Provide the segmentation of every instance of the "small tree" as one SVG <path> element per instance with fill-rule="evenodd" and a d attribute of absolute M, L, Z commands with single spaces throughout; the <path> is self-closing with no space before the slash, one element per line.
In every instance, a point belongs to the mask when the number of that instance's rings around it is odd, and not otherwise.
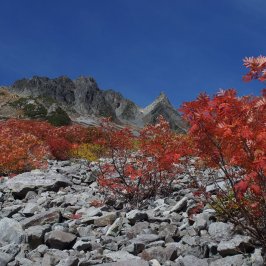
<path fill-rule="evenodd" d="M 142 130 L 139 137 L 135 137 L 128 128 L 117 130 L 109 121 L 105 121 L 101 126 L 104 138 L 100 139 L 100 143 L 105 145 L 108 153 L 106 158 L 98 163 L 100 171 L 98 182 L 102 189 L 116 197 L 121 197 L 133 204 L 139 205 L 143 201 L 159 194 L 169 193 L 172 189 L 172 184 L 176 176 L 183 168 L 179 165 L 181 156 L 182 158 L 181 139 L 183 144 L 184 136 L 178 136 L 171 130 L 168 123 L 161 117 L 156 125 L 149 125 Z"/>
<path fill-rule="evenodd" d="M 266 100 L 265 95 L 255 97 L 251 96 L 237 97 L 235 89 L 220 92 L 212 98 L 202 93 L 195 101 L 184 103 L 181 109 L 184 118 L 190 123 L 191 127 L 189 133 L 194 142 L 196 149 L 196 155 L 204 161 L 208 167 L 212 167 L 220 169 L 223 173 L 223 179 L 226 185 L 226 188 L 219 186 L 216 182 L 218 191 L 215 199 L 206 194 L 208 200 L 222 217 L 227 219 L 239 226 L 257 240 L 266 248 L 266 180 L 265 176 L 266 166 Z M 252 58 L 246 58 L 243 63 L 252 70 L 243 78 L 250 81 L 253 78 L 258 78 L 265 81 L 265 72 L 266 62 L 265 57 L 260 57 L 256 59 Z"/>

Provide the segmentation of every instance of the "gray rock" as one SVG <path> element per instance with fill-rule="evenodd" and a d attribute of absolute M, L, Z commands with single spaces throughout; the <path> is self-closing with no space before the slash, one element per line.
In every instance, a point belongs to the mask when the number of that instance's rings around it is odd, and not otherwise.
<path fill-rule="evenodd" d="M 21 257 L 17 257 L 15 261 L 15 262 L 14 266 L 18 265 L 23 266 L 34 266 L 41 265 L 41 262 L 40 261 L 34 262 L 29 259 Z M 49 266 L 48 264 L 47 266 Z"/>
<path fill-rule="evenodd" d="M 38 204 L 29 202 L 29 204 L 28 202 L 22 212 L 25 216 L 30 216 L 34 215 L 35 212 L 38 211 L 39 207 L 38 208 Z"/>
<path fill-rule="evenodd" d="M 116 237 L 120 232 L 122 227 L 123 221 L 124 220 L 120 217 L 116 219 L 114 223 L 110 226 L 106 234 L 108 236 L 112 236 Z"/>
<path fill-rule="evenodd" d="M 216 223 L 212 223 L 209 225 L 208 232 L 213 238 L 214 239 L 218 241 L 225 240 L 229 239 L 232 235 L 233 232 L 232 231 L 234 227 L 232 224 L 220 222 L 214 222 Z"/>
<path fill-rule="evenodd" d="M 20 245 L 18 244 L 9 244 L 7 245 L 6 245 L 0 248 L 0 252 L 6 253 L 12 256 L 13 259 L 20 251 Z"/>
<path fill-rule="evenodd" d="M 110 225 L 116 220 L 117 216 L 116 212 L 110 212 L 112 213 L 107 213 L 100 217 L 95 218 L 93 219 L 94 223 L 95 226 L 98 227 L 103 227 L 109 225 Z"/>
<path fill-rule="evenodd" d="M 183 257 L 182 256 L 178 257 L 178 259 L 174 262 L 179 263 L 180 266 L 182 265 L 183 266 L 207 266 L 209 265 L 207 259 L 200 259 L 192 255 L 187 255 Z"/>
<path fill-rule="evenodd" d="M 98 266 L 149 266 L 149 263 L 147 261 L 143 260 L 136 258 L 138 259 L 121 260 L 123 261 L 109 263 L 99 264 L 95 265 Z"/>
<path fill-rule="evenodd" d="M 165 238 L 167 242 L 178 241 L 180 238 L 180 236 L 177 225 L 165 223 L 161 223 L 159 227 L 159 236 L 163 237 Z"/>
<path fill-rule="evenodd" d="M 51 224 L 59 222 L 61 215 L 60 211 L 57 209 L 52 209 L 35 215 L 31 217 L 24 219 L 21 223 L 23 227 L 25 229 L 32 226 L 37 225 Z"/>
<path fill-rule="evenodd" d="M 129 245 L 122 249 L 123 250 L 124 250 L 134 255 L 137 255 L 142 252 L 145 248 L 145 244 L 144 243 L 140 243 L 136 242 L 138 243 L 133 243 Z"/>
<path fill-rule="evenodd" d="M 149 265 L 152 266 L 161 266 L 161 264 L 157 261 L 159 260 L 153 259 L 149 261 Z"/>
<path fill-rule="evenodd" d="M 214 261 L 210 263 L 210 266 L 240 266 L 244 265 L 245 260 L 243 255 L 234 255 L 236 256 L 231 256 L 219 259 Z M 254 266 L 253 263 L 252 266 Z"/>
<path fill-rule="evenodd" d="M 77 266 L 79 262 L 79 259 L 74 257 L 69 257 L 61 260 L 60 261 L 56 266 Z"/>
<path fill-rule="evenodd" d="M 79 240 L 74 244 L 73 249 L 80 251 L 82 250 L 84 251 L 88 251 L 92 250 L 92 244 L 90 242 L 86 241 Z"/>
<path fill-rule="evenodd" d="M 135 238 L 131 240 L 133 244 L 134 243 L 142 243 L 146 244 L 156 241 L 163 239 L 164 238 L 160 236 L 155 234 L 142 234 L 140 235 L 139 235 Z"/>
<path fill-rule="evenodd" d="M 13 260 L 13 256 L 11 255 L 0 251 L 0 265 L 2 266 L 6 266 L 8 263 L 9 262 L 12 260 Z"/>
<path fill-rule="evenodd" d="M 101 216 L 102 214 L 102 210 L 101 212 L 100 208 L 96 208 L 92 206 L 93 207 L 86 208 L 82 208 L 75 213 L 79 214 L 82 214 L 83 215 L 83 219 L 90 218 L 90 217 Z"/>
<path fill-rule="evenodd" d="M 235 255 L 241 253 L 252 252 L 254 249 L 253 245 L 250 244 L 250 242 L 251 238 L 248 236 L 239 235 L 235 235 L 232 240 L 226 241 L 221 241 L 219 244 L 217 249 L 220 255 L 225 256 Z"/>
<path fill-rule="evenodd" d="M 29 246 L 33 249 L 37 248 L 39 245 L 43 244 L 44 240 L 44 234 L 50 231 L 50 225 L 46 225 L 40 226 L 42 225 L 36 225 L 38 226 L 34 226 L 30 227 L 27 229 L 25 231 L 27 235 L 28 241 Z"/>
<path fill-rule="evenodd" d="M 45 235 L 45 243 L 51 248 L 63 250 L 64 249 L 68 249 L 72 247 L 77 237 L 74 235 L 73 234 L 60 231 L 53 231 Z"/>
<path fill-rule="evenodd" d="M 251 259 L 250 259 L 252 266 L 263 266 L 264 264 L 263 258 L 262 255 L 262 250 L 260 249 L 255 249 L 254 253 L 251 255 Z"/>
<path fill-rule="evenodd" d="M 105 257 L 111 259 L 113 261 L 122 261 L 134 259 L 140 259 L 140 258 L 133 255 L 128 252 L 124 251 L 118 251 L 116 252 L 112 252 L 105 254 Z"/>
<path fill-rule="evenodd" d="M 128 219 L 131 224 L 135 224 L 137 222 L 147 221 L 148 219 L 149 218 L 147 213 L 142 211 L 137 210 L 133 210 L 131 211 L 126 214 L 126 218 Z"/>
<path fill-rule="evenodd" d="M 5 208 L 1 209 L 0 218 L 9 217 L 7 218 L 13 217 L 11 216 L 15 214 L 23 207 L 20 205 L 11 205 L 13 206 L 3 207 Z"/>
<path fill-rule="evenodd" d="M 188 198 L 186 197 L 184 197 L 179 201 L 170 209 L 170 213 L 173 212 L 178 212 L 185 208 L 187 206 Z"/>
<path fill-rule="evenodd" d="M 15 220 L 8 218 L 4 218 L 0 220 L 0 242 L 11 244 L 13 243 L 15 244 L 19 244 L 25 241 L 25 233 L 20 223 Z"/>
<path fill-rule="evenodd" d="M 195 216 L 194 217 L 195 223 L 194 221 L 193 227 L 198 231 L 205 229 L 207 226 L 207 222 L 204 216 L 204 214 L 200 213 L 202 214 L 198 214 Z"/>
<path fill-rule="evenodd" d="M 126 235 L 127 233 L 127 237 L 130 239 L 134 238 L 138 235 L 142 233 L 144 233 L 145 229 L 148 229 L 149 227 L 149 223 L 147 222 L 137 222 L 136 224 L 128 229 Z"/>
<path fill-rule="evenodd" d="M 8 180 L 5 185 L 10 189 L 14 195 L 20 198 L 24 198 L 28 191 L 39 189 L 40 188 L 44 190 L 51 190 L 55 191 L 62 187 L 70 186 L 72 183 L 65 177 L 63 175 L 51 172 L 47 173 L 39 171 L 31 171 L 33 172 L 29 172 L 18 175 L 13 178 Z"/>
<path fill-rule="evenodd" d="M 143 259 L 148 261 L 154 259 L 158 260 L 161 263 L 163 263 L 168 260 L 174 261 L 177 257 L 177 253 L 176 248 L 174 245 L 169 245 L 164 248 L 159 246 L 155 247 L 152 247 L 144 250 L 139 256 Z"/>

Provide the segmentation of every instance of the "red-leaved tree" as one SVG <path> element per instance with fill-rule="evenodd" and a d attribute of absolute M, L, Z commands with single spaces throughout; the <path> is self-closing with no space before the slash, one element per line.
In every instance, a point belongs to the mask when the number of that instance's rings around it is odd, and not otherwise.
<path fill-rule="evenodd" d="M 195 155 L 202 159 L 208 167 L 220 169 L 223 173 L 223 179 L 226 185 L 221 187 L 217 182 L 217 187 L 218 191 L 215 200 L 208 198 L 209 202 L 213 205 L 221 216 L 240 226 L 252 236 L 256 239 L 266 248 L 266 179 L 265 175 L 266 169 L 266 100 L 265 95 L 259 96 L 250 96 L 238 97 L 235 90 L 230 89 L 225 91 L 220 92 L 212 98 L 202 93 L 195 101 L 184 103 L 181 109 L 184 118 L 189 122 L 191 127 L 189 133 L 195 145 Z M 266 61 L 264 56 L 257 58 L 245 58 L 244 65 L 250 68 L 250 72 L 245 76 L 245 80 L 251 80 L 253 77 L 265 81 L 265 73 Z"/>
<path fill-rule="evenodd" d="M 180 159 L 186 149 L 185 142 L 186 136 L 180 136 L 174 133 L 170 128 L 168 124 L 161 116 L 157 124 L 146 126 L 140 133 L 140 137 L 135 137 L 131 131 L 127 128 L 117 129 L 108 121 L 104 122 L 101 128 L 104 137 L 99 140 L 102 145 L 104 145 L 107 151 L 107 157 L 99 162 L 100 174 L 98 182 L 102 189 L 116 197 L 121 197 L 125 199 L 129 202 L 137 205 L 144 200 L 154 197 L 157 195 L 170 192 L 177 173 L 183 170 Z"/>

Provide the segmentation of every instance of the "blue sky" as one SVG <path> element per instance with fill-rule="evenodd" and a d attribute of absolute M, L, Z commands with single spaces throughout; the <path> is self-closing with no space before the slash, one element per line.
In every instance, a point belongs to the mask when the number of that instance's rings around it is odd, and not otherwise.
<path fill-rule="evenodd" d="M 102 89 L 115 89 L 141 106 L 147 105 L 163 90 L 177 107 L 184 101 L 191 101 L 202 91 L 212 94 L 221 88 L 237 88 L 241 94 L 258 94 L 263 85 L 256 82 L 246 84 L 240 79 L 245 72 L 241 58 L 248 56 L 266 55 L 266 0 L 188 0 L 184 1 L 178 0 L 9 0 L 0 2 L 0 85 L 10 85 L 17 79 L 36 75 L 54 77 L 65 75 L 75 78 L 81 75 L 93 76 Z"/>

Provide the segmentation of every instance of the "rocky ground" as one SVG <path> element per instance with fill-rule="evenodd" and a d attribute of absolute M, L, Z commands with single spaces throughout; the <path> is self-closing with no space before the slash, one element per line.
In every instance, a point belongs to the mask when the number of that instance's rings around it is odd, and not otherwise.
<path fill-rule="evenodd" d="M 215 216 L 215 211 L 205 206 L 202 212 L 191 217 L 188 212 L 197 204 L 197 200 L 187 185 L 189 181 L 187 177 L 181 176 L 175 192 L 167 197 L 157 199 L 141 209 L 130 209 L 120 201 L 110 201 L 100 206 L 95 205 L 103 199 L 98 189 L 93 169 L 89 169 L 86 162 L 59 162 L 51 161 L 46 171 L 37 170 L 19 175 L 8 180 L 2 180 L 0 187 L 0 266 L 31 266 L 77 266 L 97 265 L 114 266 L 157 266 L 161 265 L 170 266 L 239 266 L 246 265 L 260 266 L 264 265 L 259 246 L 254 245 L 249 237 L 234 229 L 232 224 L 218 221 Z"/>

